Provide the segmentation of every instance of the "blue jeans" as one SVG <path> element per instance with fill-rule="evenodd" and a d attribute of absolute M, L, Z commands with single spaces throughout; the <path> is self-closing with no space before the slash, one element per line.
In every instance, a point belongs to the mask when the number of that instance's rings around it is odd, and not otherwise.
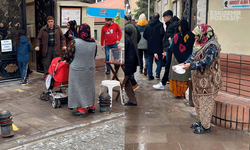
<path fill-rule="evenodd" d="M 105 61 L 109 61 L 110 53 L 110 49 L 113 48 L 118 48 L 118 45 L 116 44 L 112 44 L 114 45 L 105 45 L 105 58 L 106 56 Z M 108 70 L 110 70 L 109 66 L 106 64 L 107 71 Z"/>
<path fill-rule="evenodd" d="M 149 77 L 153 76 L 152 69 L 153 71 L 153 66 L 154 54 L 148 54 L 148 77 Z M 157 63 L 156 74 L 160 74 L 161 73 L 162 65 L 162 54 L 160 54 L 159 56 L 158 54 L 158 59 Z"/>
<path fill-rule="evenodd" d="M 21 76 L 22 80 L 22 82 L 25 82 L 27 78 L 27 72 L 28 66 L 28 62 L 18 62 L 18 64 Z"/>

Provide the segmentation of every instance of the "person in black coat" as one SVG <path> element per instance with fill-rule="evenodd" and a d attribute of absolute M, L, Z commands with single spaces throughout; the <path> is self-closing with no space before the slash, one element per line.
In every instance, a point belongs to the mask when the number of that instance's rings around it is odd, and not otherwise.
<path fill-rule="evenodd" d="M 173 12 L 170 10 L 168 10 L 163 13 L 164 20 L 166 25 L 166 29 L 165 36 L 163 44 L 163 49 L 166 54 L 165 72 L 161 82 L 158 84 L 153 86 L 154 88 L 159 89 L 164 89 L 167 82 L 168 84 L 169 82 L 169 77 L 168 79 L 170 65 L 171 63 L 172 56 L 172 52 L 170 48 L 170 43 L 175 34 L 178 33 L 178 23 L 179 19 L 175 16 L 173 18 Z M 160 88 L 155 88 L 157 87 L 162 87 Z"/>
<path fill-rule="evenodd" d="M 159 58 L 159 60 L 157 64 L 156 74 L 156 78 L 160 78 L 160 74 L 162 66 L 162 61 L 163 45 L 162 40 L 163 42 L 164 33 L 163 22 L 162 24 L 159 20 L 159 15 L 158 13 L 154 13 L 153 17 L 145 27 L 145 32 L 144 30 L 143 36 L 147 41 L 148 46 L 147 44 L 148 62 L 148 79 L 149 81 L 154 79 L 153 72 L 152 74 L 153 66 L 152 68 L 153 64 L 154 54 L 157 54 Z"/>
<path fill-rule="evenodd" d="M 135 94 L 132 87 L 131 81 L 129 80 L 130 76 L 136 72 L 136 68 L 138 63 L 138 58 L 137 56 L 135 47 L 131 38 L 132 32 L 132 31 L 129 27 L 125 27 L 125 82 L 125 90 L 127 95 L 129 99 L 130 100 L 126 103 L 124 104 L 127 106 L 137 106 L 137 100 L 135 96 Z"/>

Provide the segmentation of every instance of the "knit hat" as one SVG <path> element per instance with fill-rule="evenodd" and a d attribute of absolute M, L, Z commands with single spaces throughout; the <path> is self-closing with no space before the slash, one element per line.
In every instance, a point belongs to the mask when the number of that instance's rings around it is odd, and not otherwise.
<path fill-rule="evenodd" d="M 146 17 L 144 13 L 143 13 L 139 16 L 139 20 L 143 19 L 146 20 Z"/>
<path fill-rule="evenodd" d="M 163 13 L 163 17 L 166 16 L 173 16 L 173 12 L 170 10 L 168 10 Z"/>
<path fill-rule="evenodd" d="M 47 16 L 46 21 L 50 20 L 54 20 L 55 19 L 51 16 Z"/>

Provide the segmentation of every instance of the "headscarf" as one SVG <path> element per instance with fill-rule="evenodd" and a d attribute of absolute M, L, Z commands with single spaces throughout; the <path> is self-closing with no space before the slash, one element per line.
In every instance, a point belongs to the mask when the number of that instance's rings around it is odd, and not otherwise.
<path fill-rule="evenodd" d="M 70 21 L 68 23 L 70 24 L 70 28 L 66 34 L 67 34 L 67 36 L 70 34 L 75 37 L 79 36 L 78 35 L 77 30 L 77 24 L 75 20 Z"/>
<path fill-rule="evenodd" d="M 182 63 L 186 61 L 188 57 L 192 54 L 193 47 L 195 39 L 195 38 L 194 34 L 190 31 L 189 32 L 188 23 L 186 19 L 183 19 L 178 22 L 178 29 L 179 33 L 174 35 L 173 46 L 173 52 L 175 57 L 179 63 Z"/>
<path fill-rule="evenodd" d="M 90 27 L 88 24 L 84 23 L 80 26 L 79 31 L 79 36 L 77 36 L 85 41 L 90 42 L 95 42 L 95 40 L 91 38 Z"/>
<path fill-rule="evenodd" d="M 199 49 L 200 51 L 201 47 L 203 47 L 207 42 L 209 40 L 213 37 L 215 37 L 216 41 L 217 40 L 217 36 L 214 33 L 214 31 L 210 25 L 205 24 L 202 24 L 198 25 L 192 32 L 195 34 L 193 35 L 197 35 L 199 36 L 199 40 L 196 41 L 194 46 L 194 50 L 198 51 Z"/>

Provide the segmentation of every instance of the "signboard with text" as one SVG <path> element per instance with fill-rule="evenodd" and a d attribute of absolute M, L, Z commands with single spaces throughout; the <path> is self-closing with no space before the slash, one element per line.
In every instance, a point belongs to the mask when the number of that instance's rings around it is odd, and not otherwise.
<path fill-rule="evenodd" d="M 1 52 L 11 52 L 12 50 L 12 43 L 11 39 L 7 40 L 1 40 Z"/>
<path fill-rule="evenodd" d="M 222 3 L 223 1 L 222 8 L 224 10 L 230 10 L 235 9 L 233 10 L 238 9 L 250 9 L 250 0 L 223 0 Z"/>

